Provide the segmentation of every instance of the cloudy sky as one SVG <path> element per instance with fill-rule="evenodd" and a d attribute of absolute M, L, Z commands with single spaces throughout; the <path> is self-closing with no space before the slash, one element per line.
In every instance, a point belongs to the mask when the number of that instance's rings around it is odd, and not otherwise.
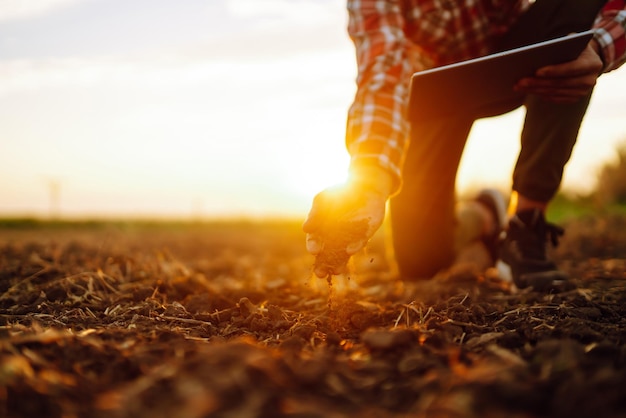
<path fill-rule="evenodd" d="M 0 216 L 27 215 L 47 216 L 53 208 L 65 216 L 304 216 L 316 191 L 343 178 L 348 160 L 343 143 L 346 111 L 354 93 L 354 53 L 345 32 L 346 16 L 343 0 L 57 0 L 0 0 Z M 613 157 L 615 145 L 626 139 L 623 110 L 626 69 L 604 77 L 599 85 L 566 178 L 566 188 L 589 188 L 600 164 Z M 481 184 L 508 185 L 523 113 L 518 111 L 504 117 L 480 122 L 474 128 L 463 162 L 459 182 L 461 188 Z"/>

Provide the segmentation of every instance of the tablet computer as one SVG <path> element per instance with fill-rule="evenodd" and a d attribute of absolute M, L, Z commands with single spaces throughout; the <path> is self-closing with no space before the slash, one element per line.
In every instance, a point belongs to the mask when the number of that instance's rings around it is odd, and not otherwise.
<path fill-rule="evenodd" d="M 513 91 L 513 87 L 521 78 L 532 75 L 541 67 L 574 60 L 584 49 L 593 35 L 594 30 L 587 31 L 489 55 L 415 73 L 412 77 L 410 85 L 409 114 L 410 121 L 452 114 L 457 108 L 474 109 L 479 113 L 483 109 L 495 108 L 500 104 L 512 102 L 523 97 L 518 93 Z"/>

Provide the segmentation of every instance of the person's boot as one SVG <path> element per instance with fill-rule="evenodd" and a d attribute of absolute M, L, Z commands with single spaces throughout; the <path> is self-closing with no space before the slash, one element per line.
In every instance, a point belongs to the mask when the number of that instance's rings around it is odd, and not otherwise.
<path fill-rule="evenodd" d="M 535 209 L 519 212 L 511 218 L 501 237 L 499 254 L 498 269 L 502 277 L 513 281 L 518 288 L 532 287 L 536 290 L 545 290 L 559 287 L 566 283 L 568 276 L 565 272 L 559 270 L 555 263 L 547 257 L 547 246 L 548 240 L 554 246 L 558 246 L 558 239 L 564 232 L 562 228 L 547 222 L 541 210 Z"/>

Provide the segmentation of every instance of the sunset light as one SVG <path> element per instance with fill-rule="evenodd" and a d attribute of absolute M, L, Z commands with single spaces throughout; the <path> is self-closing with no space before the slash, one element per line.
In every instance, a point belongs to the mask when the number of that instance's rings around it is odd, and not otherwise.
<path fill-rule="evenodd" d="M 354 50 L 346 32 L 347 15 L 343 0 L 237 0 L 164 2 L 108 0 L 35 0 L 27 2 L 8 1 L 0 3 L 0 142 L 0 216 L 49 216 L 54 208 L 63 217 L 98 217 L 141 216 L 164 217 L 247 217 L 304 216 L 316 191 L 345 179 L 349 159 L 344 146 L 345 117 L 355 90 Z M 564 188 L 590 188 L 599 165 L 614 156 L 614 146 L 626 137 L 622 114 L 604 112 L 622 100 L 625 72 L 603 76 L 582 129 L 580 141 L 566 175 Z M 461 169 L 459 187 L 464 188 L 486 183 L 508 188 L 523 113 L 518 111 L 508 116 L 476 123 Z"/>
<path fill-rule="evenodd" d="M 626 349 L 626 65 L 599 78 L 588 110 L 584 107 L 600 70 L 620 61 L 626 14 L 626 1 L 581 2 L 519 1 L 277 0 L 0 0 L 0 417 L 192 418 L 213 417 L 625 417 Z M 596 45 L 585 32 L 580 56 L 519 81 L 515 88 L 528 99 L 529 119 L 520 151 L 525 108 L 467 125 L 475 111 L 504 106 L 508 83 L 541 59 L 558 55 L 531 44 L 516 62 L 514 77 L 503 77 L 513 66 L 473 72 L 484 84 L 444 71 L 444 81 L 410 85 L 420 98 L 405 109 L 406 82 L 420 78 L 410 71 L 426 61 L 446 62 L 511 43 L 587 27 L 603 3 Z M 560 175 L 579 127 L 577 142 L 561 183 Z M 455 117 L 428 119 L 428 110 L 454 113 Z M 514 193 L 510 193 L 514 168 L 521 154 Z M 477 108 L 474 98 L 495 100 Z"/>

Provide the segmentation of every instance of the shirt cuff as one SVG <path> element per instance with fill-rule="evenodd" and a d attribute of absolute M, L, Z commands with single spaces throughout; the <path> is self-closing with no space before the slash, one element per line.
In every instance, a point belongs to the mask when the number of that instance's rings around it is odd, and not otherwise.
<path fill-rule="evenodd" d="M 600 52 L 604 65 L 603 72 L 608 72 L 617 68 L 624 63 L 626 51 L 626 38 L 624 26 L 626 19 L 626 10 L 617 14 L 613 19 L 609 19 L 605 21 L 601 21 L 599 25 L 594 28 L 594 38 L 600 47 Z"/>
<path fill-rule="evenodd" d="M 373 155 L 356 155 L 351 158 L 349 170 L 350 177 L 355 179 L 360 182 L 371 185 L 376 190 L 387 193 L 391 196 L 397 193 L 401 186 L 401 168 L 389 160 L 388 156 L 384 155 Z M 383 175 L 388 173 L 391 184 L 383 184 L 388 182 L 380 178 L 371 178 L 372 175 Z"/>

